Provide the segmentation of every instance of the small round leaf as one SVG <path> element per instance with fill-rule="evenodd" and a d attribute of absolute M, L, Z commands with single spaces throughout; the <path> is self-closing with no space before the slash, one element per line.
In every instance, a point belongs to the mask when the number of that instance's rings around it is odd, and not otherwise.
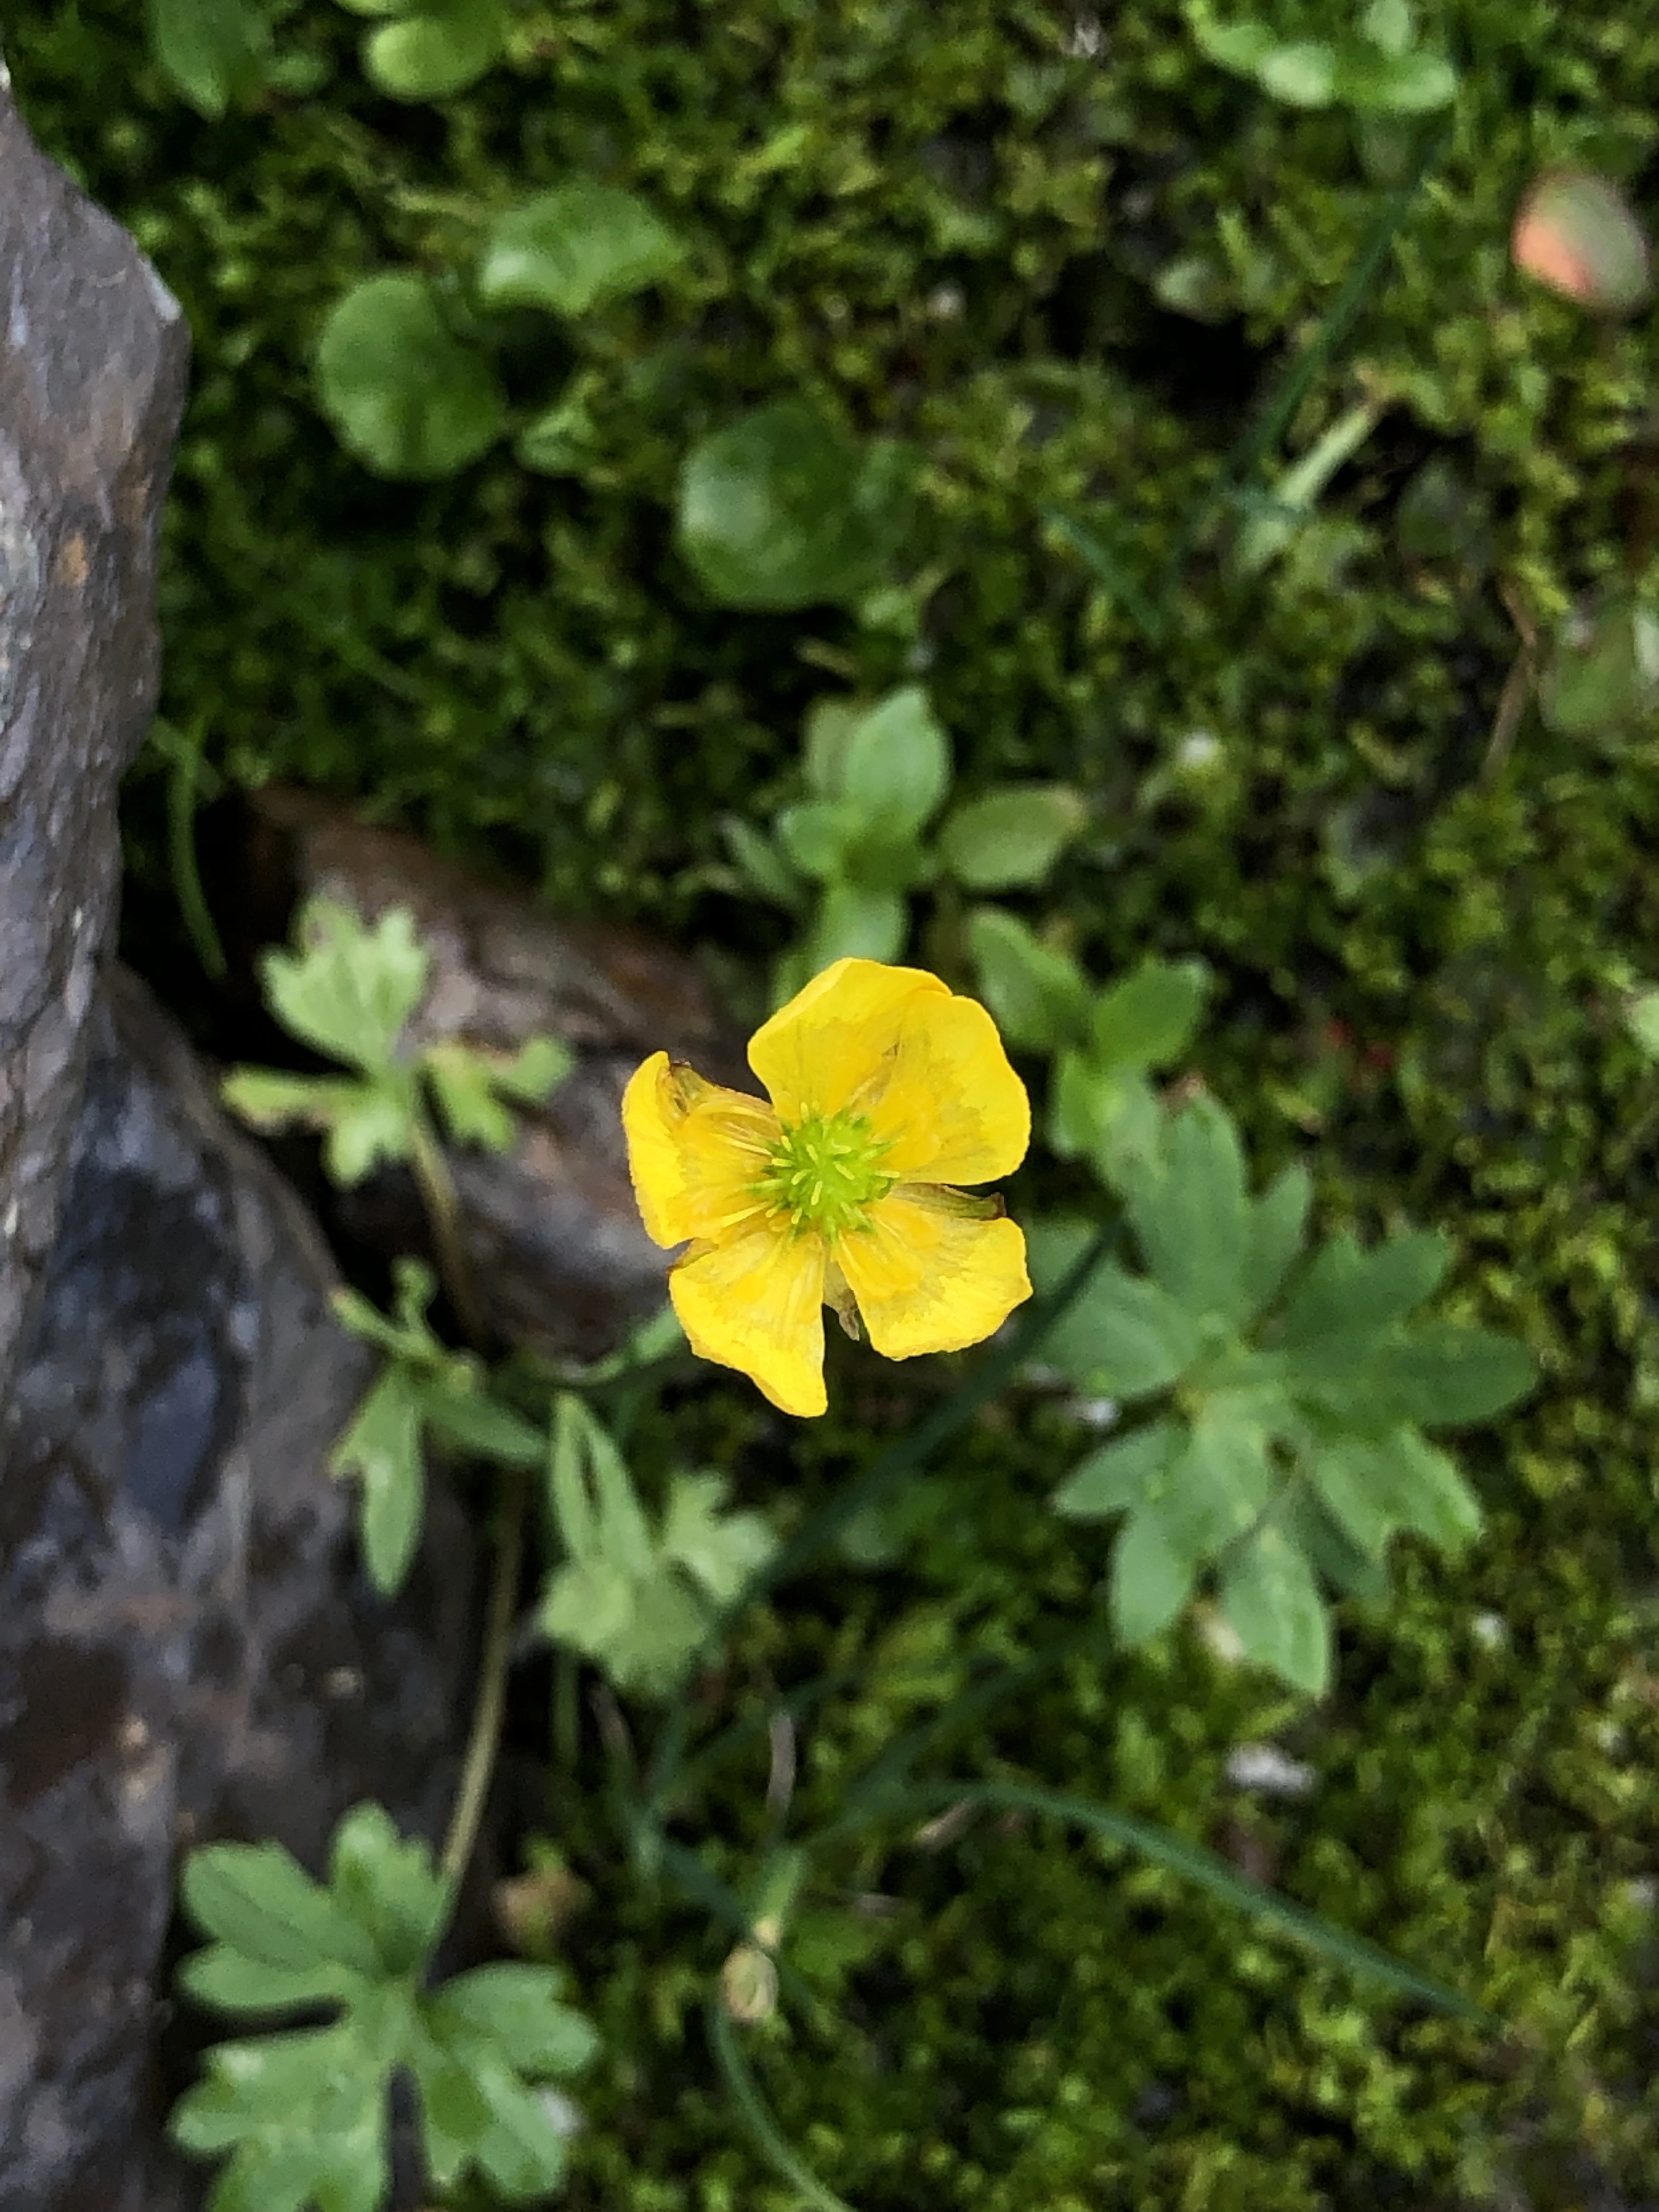
<path fill-rule="evenodd" d="M 452 334 L 424 278 L 399 272 L 366 279 L 339 300 L 325 321 L 315 350 L 315 374 L 321 408 L 348 450 L 370 468 L 386 477 L 420 479 L 450 475 L 479 457 L 504 428 L 505 406 L 492 367 Z"/>
<path fill-rule="evenodd" d="M 698 442 L 686 459 L 679 487 L 678 534 L 682 550 L 705 586 L 717 599 L 732 607 L 783 612 L 820 603 L 849 604 L 872 581 L 879 562 L 885 534 L 864 493 L 865 459 L 856 441 L 798 398 L 775 400 Z"/>

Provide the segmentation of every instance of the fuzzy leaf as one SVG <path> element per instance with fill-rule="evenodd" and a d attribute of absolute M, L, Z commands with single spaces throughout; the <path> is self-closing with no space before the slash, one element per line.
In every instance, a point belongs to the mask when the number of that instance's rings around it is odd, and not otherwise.
<path fill-rule="evenodd" d="M 1168 1388 L 1186 1371 L 1198 1354 L 1201 1341 L 1192 1318 L 1157 1282 L 1131 1275 L 1109 1260 L 1097 1268 L 1083 1291 L 1044 1340 L 1040 1357 L 1086 1390 L 1129 1400 Z"/>
<path fill-rule="evenodd" d="M 1304 1246 L 1312 1188 L 1308 1171 L 1297 1164 L 1286 1168 L 1251 1208 L 1242 1275 L 1244 1321 L 1255 1320 L 1273 1301 Z"/>

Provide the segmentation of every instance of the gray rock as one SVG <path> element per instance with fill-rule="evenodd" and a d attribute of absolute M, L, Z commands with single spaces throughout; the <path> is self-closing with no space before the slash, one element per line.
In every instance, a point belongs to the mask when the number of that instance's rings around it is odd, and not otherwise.
<path fill-rule="evenodd" d="M 117 968 L 92 996 L 89 1059 L 58 1239 L 0 1430 L 0 2212 L 164 2212 L 199 2201 L 202 2175 L 175 2163 L 165 2145 L 156 2039 L 170 2009 L 164 1946 L 179 1853 L 202 1839 L 275 1837 L 315 1869 L 331 1827 L 350 1802 L 376 1796 L 407 1831 L 440 1834 L 465 1723 L 473 1547 L 459 1507 L 437 1492 L 421 1564 L 397 1604 L 379 1601 L 359 1571 L 349 1496 L 325 1474 L 325 1455 L 364 1389 L 372 1356 L 336 1325 L 325 1304 L 334 1271 L 313 1223 L 260 1150 L 227 1121 L 180 1034 L 137 980 Z"/>
<path fill-rule="evenodd" d="M 95 963 L 113 941 L 118 891 L 117 784 L 143 738 L 154 702 L 159 661 L 152 588 L 158 518 L 186 383 L 189 334 L 177 305 L 128 237 L 35 149 L 19 117 L 0 64 L 0 1396 L 55 1236 L 61 1174 L 76 1122 Z"/>

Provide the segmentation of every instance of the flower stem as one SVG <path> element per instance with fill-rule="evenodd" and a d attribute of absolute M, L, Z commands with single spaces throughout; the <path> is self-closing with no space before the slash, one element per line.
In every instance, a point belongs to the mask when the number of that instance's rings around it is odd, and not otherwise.
<path fill-rule="evenodd" d="M 453 1891 L 457 1891 L 475 1844 L 495 1769 L 503 1712 L 513 1623 L 520 1571 L 529 1484 L 527 1470 L 513 1467 L 503 1471 L 499 1501 L 500 1523 L 479 1680 L 462 1774 L 441 1855 L 441 1873 Z"/>

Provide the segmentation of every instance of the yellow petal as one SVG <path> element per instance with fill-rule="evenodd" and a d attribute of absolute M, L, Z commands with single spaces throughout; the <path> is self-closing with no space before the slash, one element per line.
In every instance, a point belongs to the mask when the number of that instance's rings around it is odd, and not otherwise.
<path fill-rule="evenodd" d="M 880 1165 L 892 1175 L 942 1183 L 978 1183 L 1011 1173 L 1022 1162 L 1030 1144 L 1030 1108 L 1024 1085 L 1010 1064 L 992 1018 L 983 1006 L 969 998 L 948 995 L 914 999 L 908 1003 L 886 1084 L 869 1109 L 872 1134 L 888 1144 Z"/>
<path fill-rule="evenodd" d="M 904 1185 L 866 1209 L 865 1227 L 838 1238 L 835 1256 L 855 1297 L 874 1349 L 890 1359 L 964 1348 L 992 1334 L 1015 1307 L 1031 1295 L 1023 1234 L 1017 1224 L 999 1215 L 988 1218 L 984 1205 L 933 1185 Z"/>
<path fill-rule="evenodd" d="M 744 1372 L 774 1405 L 791 1415 L 814 1416 L 824 1413 L 823 1304 L 827 1253 L 822 1239 L 762 1224 L 718 1243 L 695 1246 L 669 1273 L 670 1296 L 692 1349 L 699 1357 Z"/>
<path fill-rule="evenodd" d="M 706 1081 L 684 1063 L 674 1063 L 660 1050 L 645 1061 L 627 1085 L 621 1109 L 632 1179 L 647 1233 L 660 1246 L 728 1235 L 761 1209 L 751 1188 L 781 1137 L 777 1117 L 763 1103 Z"/>
<path fill-rule="evenodd" d="M 757 1031 L 748 1048 L 749 1064 L 765 1085 L 781 1118 L 792 1126 L 805 1119 L 835 1113 L 879 1090 L 898 1048 L 901 1034 L 916 1002 L 949 1001 L 947 986 L 927 972 L 851 957 L 837 961 L 818 975 Z"/>

